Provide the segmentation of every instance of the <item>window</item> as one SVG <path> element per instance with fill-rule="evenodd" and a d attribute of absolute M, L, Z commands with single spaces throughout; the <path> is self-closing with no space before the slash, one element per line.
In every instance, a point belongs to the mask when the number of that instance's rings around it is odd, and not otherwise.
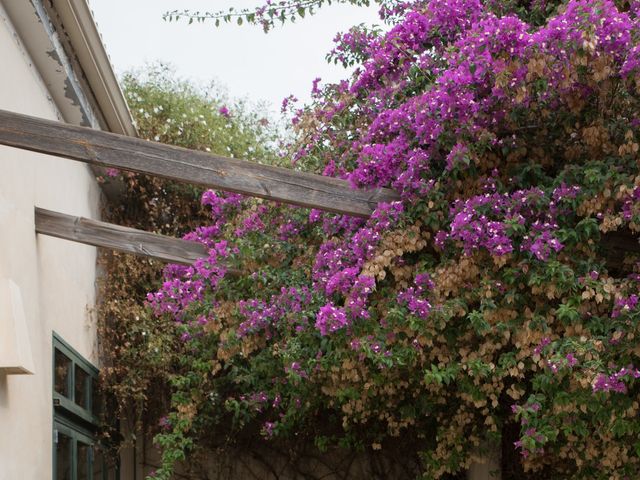
<path fill-rule="evenodd" d="M 53 340 L 53 403 L 54 407 L 53 438 L 53 480 L 111 480 L 117 478 L 115 471 L 108 471 L 102 451 L 96 437 L 100 421 L 98 416 L 102 409 L 102 400 L 98 388 L 98 370 L 54 333 Z"/>

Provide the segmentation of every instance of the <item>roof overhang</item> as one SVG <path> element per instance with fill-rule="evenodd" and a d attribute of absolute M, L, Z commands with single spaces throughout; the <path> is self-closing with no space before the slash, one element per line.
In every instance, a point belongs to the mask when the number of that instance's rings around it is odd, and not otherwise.
<path fill-rule="evenodd" d="M 62 116 L 65 122 L 136 137 L 136 130 L 130 113 L 86 0 L 3 0 L 3 5 Z"/>

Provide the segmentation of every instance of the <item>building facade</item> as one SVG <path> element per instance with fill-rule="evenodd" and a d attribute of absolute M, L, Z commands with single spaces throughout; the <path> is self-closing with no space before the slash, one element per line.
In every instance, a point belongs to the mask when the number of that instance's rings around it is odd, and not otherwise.
<path fill-rule="evenodd" d="M 85 164 L 7 147 L 0 148 L 0 367 L 0 480 L 60 480 L 103 479 L 114 475 L 102 467 L 101 454 L 95 442 L 94 427 L 100 403 L 95 380 L 99 364 L 96 341 L 96 326 L 92 312 L 95 305 L 98 272 L 95 248 L 35 234 L 34 207 L 97 219 L 106 194 L 95 178 L 100 174 Z M 128 135 L 136 135 L 132 120 L 85 0 L 0 0 L 0 109 Z"/>

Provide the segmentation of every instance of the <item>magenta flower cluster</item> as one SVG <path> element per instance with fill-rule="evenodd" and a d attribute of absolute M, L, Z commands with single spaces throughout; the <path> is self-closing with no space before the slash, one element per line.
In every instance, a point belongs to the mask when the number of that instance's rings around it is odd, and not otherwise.
<path fill-rule="evenodd" d="M 598 374 L 592 385 L 593 392 L 606 392 L 627 393 L 627 385 L 622 381 L 624 380 L 640 378 L 640 371 L 632 366 L 624 367 L 618 371 L 609 375 L 602 373 Z"/>
<path fill-rule="evenodd" d="M 347 172 L 330 161 L 324 174 L 347 176 L 355 186 L 392 186 L 408 199 L 423 195 L 431 189 L 433 179 L 447 171 L 469 168 L 469 145 L 483 141 L 486 130 L 505 120 L 506 112 L 515 108 L 525 108 L 534 101 L 557 102 L 552 96 L 572 88 L 580 91 L 582 85 L 568 83 L 564 68 L 574 56 L 586 50 L 595 55 L 611 55 L 621 65 L 619 75 L 627 75 L 634 67 L 636 53 L 631 32 L 637 27 L 628 13 L 620 12 L 612 1 L 570 1 L 563 12 L 536 31 L 515 16 L 496 17 L 478 0 L 440 0 L 420 3 L 400 2 L 397 13 L 409 9 L 401 22 L 382 37 L 371 36 L 359 30 L 338 36 L 336 51 L 356 49 L 366 59 L 363 69 L 349 88 L 350 93 L 367 100 L 359 113 L 371 119 L 369 126 L 350 147 L 357 156 L 357 167 Z M 434 87 L 393 107 L 393 98 L 410 80 L 409 72 L 416 68 L 435 77 Z M 528 74 L 527 61 L 542 56 L 550 63 L 545 71 L 546 88 L 540 90 L 524 89 Z M 539 241 L 532 240 L 532 249 L 538 256 L 545 256 L 560 246 L 545 234 Z M 346 108 L 343 101 L 327 106 L 318 116 Z M 517 138 L 494 138 L 490 140 L 498 147 Z M 499 240 L 494 247 L 499 252 L 509 246 Z M 524 97 L 515 99 L 513 93 L 519 90 L 526 92 Z M 521 66 L 513 71 L 513 59 L 519 59 Z M 455 141 L 449 141 L 447 137 L 455 130 Z M 495 237 L 503 241 L 501 232 L 495 232 Z M 509 80 L 496 85 L 499 77 Z"/>
<path fill-rule="evenodd" d="M 228 268 L 220 261 L 229 256 L 235 249 L 230 247 L 224 239 L 213 245 L 207 258 L 198 259 L 192 266 L 171 266 L 164 271 L 166 279 L 159 291 L 147 294 L 147 301 L 156 315 L 160 315 L 168 313 L 174 316 L 178 321 L 182 320 L 183 313 L 192 305 L 202 300 L 206 289 L 215 289 L 226 273 Z"/>
<path fill-rule="evenodd" d="M 427 292 L 433 288 L 433 283 L 428 273 L 422 273 L 415 276 L 414 282 L 415 286 L 410 287 L 402 291 L 397 295 L 397 299 L 400 304 L 405 305 L 412 314 L 421 319 L 426 320 L 430 312 L 432 307 L 426 296 Z"/>
<path fill-rule="evenodd" d="M 321 335 L 325 336 L 349 326 L 350 323 L 344 308 L 336 307 L 333 303 L 329 303 L 320 308 L 317 316 L 315 325 Z"/>
<path fill-rule="evenodd" d="M 467 254 L 484 247 L 492 255 L 500 256 L 513 252 L 516 240 L 520 245 L 520 250 L 529 252 L 540 260 L 547 260 L 551 254 L 559 252 L 563 246 L 556 236 L 558 225 L 556 216 L 560 210 L 556 207 L 564 198 L 575 196 L 576 189 L 555 189 L 552 195 L 554 199 L 550 200 L 543 190 L 537 189 L 519 190 L 510 194 L 488 193 L 471 197 L 465 200 L 457 200 L 452 204 L 450 231 L 440 231 L 436 237 L 436 244 L 443 249 L 448 240 L 459 241 Z M 519 236 L 512 232 L 517 224 L 525 233 Z"/>
<path fill-rule="evenodd" d="M 292 287 L 288 288 L 282 287 L 280 294 L 272 296 L 269 302 L 257 299 L 239 301 L 239 313 L 244 319 L 239 325 L 236 333 L 240 338 L 250 334 L 261 333 L 267 338 L 271 338 L 278 329 L 291 327 L 298 331 L 303 330 L 307 323 L 305 317 L 299 314 L 311 303 L 311 293 L 307 287 L 298 288 Z"/>

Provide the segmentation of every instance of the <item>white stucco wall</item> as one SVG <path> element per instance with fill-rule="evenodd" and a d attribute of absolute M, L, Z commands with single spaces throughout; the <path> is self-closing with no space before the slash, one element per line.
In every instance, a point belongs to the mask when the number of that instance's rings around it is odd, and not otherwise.
<path fill-rule="evenodd" d="M 96 249 L 72 242 L 36 235 L 34 228 L 34 206 L 99 219 L 100 189 L 90 169 L 84 164 L 0 146 L 0 277 L 8 277 L 19 286 L 23 300 L 28 333 L 35 367 L 35 375 L 7 375 L 0 373 L 0 480 L 46 480 L 52 477 L 52 331 L 56 332 L 81 354 L 96 365 L 95 326 L 88 312 L 95 302 Z M 0 4 L 0 108 L 50 119 L 58 119 L 57 110 Z M 0 336 L 2 333 L 3 319 L 0 319 Z"/>

